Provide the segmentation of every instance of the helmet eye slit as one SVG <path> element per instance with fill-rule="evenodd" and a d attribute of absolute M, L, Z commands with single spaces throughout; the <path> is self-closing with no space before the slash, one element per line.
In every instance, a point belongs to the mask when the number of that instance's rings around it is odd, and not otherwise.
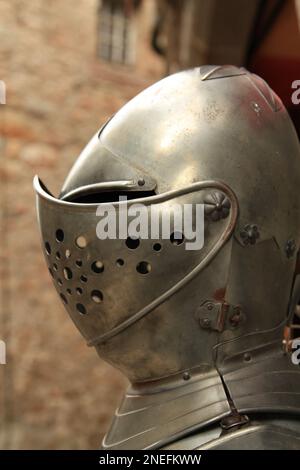
<path fill-rule="evenodd" d="M 156 192 L 153 190 L 127 191 L 104 191 L 96 193 L 90 192 L 92 193 L 87 193 L 80 195 L 79 193 L 75 198 L 70 198 L 64 199 L 76 203 L 85 204 L 96 203 L 100 204 L 102 203 L 119 202 L 121 197 L 122 198 L 126 197 L 127 200 L 131 200 L 150 197 L 156 195 Z"/>

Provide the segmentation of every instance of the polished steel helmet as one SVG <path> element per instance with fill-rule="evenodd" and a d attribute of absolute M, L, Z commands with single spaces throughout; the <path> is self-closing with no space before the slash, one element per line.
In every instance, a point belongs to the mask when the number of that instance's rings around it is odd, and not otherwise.
<path fill-rule="evenodd" d="M 98 131 L 76 161 L 65 182 L 59 197 L 54 197 L 36 176 L 35 183 L 39 221 L 47 265 L 57 291 L 69 314 L 89 345 L 94 346 L 101 357 L 122 371 L 132 384 L 102 445 L 106 448 L 157 448 L 187 433 L 232 414 L 268 411 L 300 411 L 299 395 L 300 383 L 299 369 L 292 365 L 289 354 L 294 309 L 300 295 L 296 264 L 300 241 L 300 149 L 295 130 L 282 102 L 263 80 L 243 69 L 230 66 L 204 66 L 171 75 L 143 91 L 128 103 Z M 204 246 L 198 250 L 187 250 L 185 235 L 144 239 L 128 237 L 104 240 L 97 237 L 98 209 L 113 205 L 118 216 L 125 202 L 119 196 L 127 196 L 127 209 L 137 202 L 146 206 L 149 216 L 153 208 L 161 216 L 172 212 L 174 205 L 199 204 L 204 208 Z"/>

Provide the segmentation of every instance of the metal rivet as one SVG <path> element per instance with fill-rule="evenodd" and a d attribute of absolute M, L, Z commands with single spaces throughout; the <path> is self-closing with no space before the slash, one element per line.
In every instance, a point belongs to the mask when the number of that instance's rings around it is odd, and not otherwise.
<path fill-rule="evenodd" d="M 206 195 L 204 199 L 204 211 L 206 217 L 213 221 L 217 221 L 221 219 L 225 219 L 229 214 L 230 209 L 231 205 L 229 198 L 222 193 L 218 191 L 214 191 Z"/>
<path fill-rule="evenodd" d="M 260 113 L 261 109 L 259 105 L 257 104 L 259 103 L 253 102 L 252 101 L 251 105 L 253 109 L 257 114 Z"/>
<path fill-rule="evenodd" d="M 240 233 L 240 236 L 242 240 L 244 245 L 250 245 L 248 244 L 254 245 L 258 239 L 259 239 L 260 235 L 258 228 L 258 226 L 253 224 L 246 224 Z"/>
<path fill-rule="evenodd" d="M 250 353 L 245 353 L 244 356 L 244 361 L 246 362 L 250 362 L 252 358 Z"/>
<path fill-rule="evenodd" d="M 191 377 L 190 373 L 188 372 L 184 372 L 183 375 L 183 380 L 189 380 Z"/>
<path fill-rule="evenodd" d="M 296 250 L 296 243 L 294 239 L 291 239 L 286 242 L 285 250 L 287 258 L 292 258 Z"/>
<path fill-rule="evenodd" d="M 138 185 L 140 186 L 144 186 L 145 184 L 145 180 L 143 178 L 139 178 L 141 179 L 138 179 Z"/>
<path fill-rule="evenodd" d="M 208 318 L 202 318 L 201 317 L 200 322 L 201 327 L 206 328 L 210 328 L 211 324 L 211 320 Z"/>
<path fill-rule="evenodd" d="M 237 327 L 240 323 L 242 319 L 242 317 L 240 309 L 237 307 L 236 307 L 234 312 L 230 318 L 229 320 L 232 327 Z"/>
<path fill-rule="evenodd" d="M 235 427 L 239 427 L 241 426 L 249 423 L 249 417 L 246 415 L 241 415 L 237 412 L 233 412 L 232 414 L 226 417 L 221 420 L 221 428 L 225 430 L 228 430 Z"/>

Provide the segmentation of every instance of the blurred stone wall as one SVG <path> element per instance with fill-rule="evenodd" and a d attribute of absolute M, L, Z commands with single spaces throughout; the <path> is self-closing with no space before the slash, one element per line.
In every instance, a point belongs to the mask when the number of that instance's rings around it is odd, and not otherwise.
<path fill-rule="evenodd" d="M 148 37 L 153 16 L 153 0 L 146 0 L 138 14 L 139 37 L 137 66 L 129 68 L 101 63 L 96 55 L 97 1 L 93 0 L 29 0 L 0 0 L 0 79 L 5 81 L 7 89 L 7 105 L 0 105 L 0 338 L 7 343 L 7 365 L 0 365 L 0 448 L 71 449 L 98 448 L 127 381 L 121 375 L 99 359 L 94 350 L 88 348 L 68 317 L 54 290 L 42 255 L 36 219 L 32 179 L 37 172 L 53 192 L 57 194 L 66 174 L 79 152 L 102 123 L 126 101 L 161 76 L 164 67 L 150 50 Z"/>

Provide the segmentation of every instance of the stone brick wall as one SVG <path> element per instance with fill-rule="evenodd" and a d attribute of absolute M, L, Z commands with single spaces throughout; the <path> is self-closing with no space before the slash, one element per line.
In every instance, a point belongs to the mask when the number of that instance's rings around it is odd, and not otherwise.
<path fill-rule="evenodd" d="M 73 449 L 98 447 L 127 381 L 119 373 L 101 361 L 93 350 L 86 347 L 83 340 L 68 318 L 53 288 L 42 256 L 36 218 L 32 179 L 36 173 L 44 179 L 53 193 L 57 194 L 67 172 L 79 152 L 100 125 L 125 102 L 146 86 L 160 77 L 164 68 L 162 63 L 150 52 L 148 39 L 153 13 L 153 1 L 147 0 L 139 13 L 139 38 L 138 61 L 136 67 L 128 68 L 101 63 L 96 55 L 97 0 L 91 0 L 29 0 L 0 0 L 0 79 L 5 81 L 7 88 L 7 105 L 0 105 L 0 265 L 0 338 L 7 343 L 7 366 L 0 365 L 0 448 Z"/>

